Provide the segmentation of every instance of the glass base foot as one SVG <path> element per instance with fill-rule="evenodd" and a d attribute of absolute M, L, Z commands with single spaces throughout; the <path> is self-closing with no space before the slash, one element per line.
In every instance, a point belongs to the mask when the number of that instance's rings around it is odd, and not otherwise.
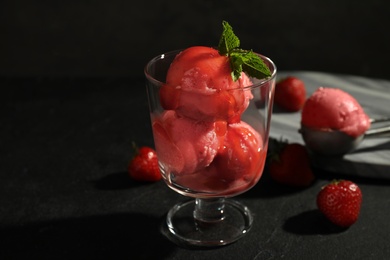
<path fill-rule="evenodd" d="M 226 245 L 235 242 L 246 234 L 251 228 L 253 220 L 251 212 L 246 206 L 234 200 L 224 199 L 198 199 L 177 204 L 168 212 L 166 220 L 171 239 L 182 245 L 192 246 L 213 247 Z M 210 207 L 214 208 L 215 215 L 210 214 Z"/>

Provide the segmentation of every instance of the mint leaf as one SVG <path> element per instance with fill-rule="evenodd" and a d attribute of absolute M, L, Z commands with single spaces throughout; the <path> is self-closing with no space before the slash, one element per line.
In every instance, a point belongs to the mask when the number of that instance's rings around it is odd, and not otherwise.
<path fill-rule="evenodd" d="M 254 53 L 253 51 L 250 51 L 243 55 L 243 63 L 242 68 L 249 76 L 254 77 L 259 79 L 264 78 L 271 76 L 271 73 L 268 67 L 259 56 Z"/>
<path fill-rule="evenodd" d="M 235 35 L 231 26 L 225 21 L 222 22 L 223 27 L 223 31 L 219 42 L 218 48 L 220 55 L 224 55 L 229 54 L 230 51 L 240 46 L 240 41 L 236 35 Z"/>
<path fill-rule="evenodd" d="M 230 54 L 230 64 L 232 71 L 232 73 L 231 74 L 234 81 L 237 81 L 241 76 L 242 70 L 243 72 L 243 68 L 242 66 L 244 62 L 242 58 L 242 55 L 234 52 Z"/>
<path fill-rule="evenodd" d="M 218 49 L 220 55 L 225 55 L 229 57 L 232 72 L 231 74 L 234 81 L 238 80 L 242 72 L 246 72 L 249 76 L 254 77 L 260 79 L 265 78 L 271 76 L 271 73 L 268 67 L 259 56 L 252 51 L 243 50 L 239 48 L 240 46 L 240 42 L 239 38 L 235 35 L 231 26 L 225 21 L 222 22 L 223 27 L 223 31 L 219 42 Z"/>

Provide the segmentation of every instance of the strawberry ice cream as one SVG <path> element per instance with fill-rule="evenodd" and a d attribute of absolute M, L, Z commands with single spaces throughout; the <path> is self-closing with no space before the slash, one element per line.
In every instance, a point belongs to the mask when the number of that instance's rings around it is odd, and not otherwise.
<path fill-rule="evenodd" d="M 219 140 L 215 128 L 214 122 L 198 121 L 178 116 L 175 111 L 168 110 L 159 118 L 153 121 L 153 130 L 155 138 L 155 145 L 158 152 L 158 156 L 161 161 L 165 162 L 170 171 L 172 171 L 175 175 L 190 174 L 194 173 L 208 166 L 213 160 L 219 147 Z"/>
<path fill-rule="evenodd" d="M 257 175 L 259 168 L 260 152 L 263 152 L 263 140 L 259 133 L 253 129 L 250 125 L 242 121 L 241 122 L 228 125 L 226 134 L 223 143 L 223 150 L 220 151 L 215 161 L 222 173 L 224 180 L 229 181 L 241 178 L 245 178 L 246 175 Z M 252 177 L 247 178 L 252 180 Z"/>
<path fill-rule="evenodd" d="M 212 163 L 202 171 L 191 175 L 181 175 L 176 178 L 176 183 L 194 190 L 205 192 L 219 192 L 226 195 L 236 193 L 250 186 L 258 181 L 261 176 L 264 165 L 267 152 L 264 146 L 262 138 L 251 126 L 246 123 L 241 121 L 241 122 L 228 125 L 226 134 L 220 144 L 220 148 Z"/>
<path fill-rule="evenodd" d="M 328 131 L 333 131 L 335 130 L 343 132 L 352 137 L 357 137 L 365 133 L 370 126 L 370 120 L 363 110 L 359 103 L 349 94 L 339 89 L 320 87 L 308 98 L 302 110 L 302 116 L 301 123 L 303 126 L 317 130 Z"/>
<path fill-rule="evenodd" d="M 195 46 L 184 50 L 176 56 L 169 69 L 167 75 L 166 83 L 162 88 L 160 92 L 161 104 L 166 109 L 172 109 L 176 110 L 178 114 L 194 119 L 211 121 L 218 120 L 226 120 L 230 122 L 238 122 L 240 114 L 246 109 L 252 96 L 251 91 L 242 91 L 242 88 L 252 85 L 251 81 L 243 72 L 237 81 L 233 81 L 228 57 L 220 55 L 217 50 L 209 47 Z"/>
<path fill-rule="evenodd" d="M 211 196 L 222 195 L 227 196 L 240 193 L 253 186 L 260 178 L 263 170 L 267 151 L 267 142 L 263 142 L 263 137 L 253 128 L 254 124 L 258 129 L 262 129 L 262 120 L 256 105 L 249 107 L 250 102 L 267 100 L 267 96 L 253 95 L 251 87 L 253 84 L 250 78 L 243 72 L 237 80 L 233 80 L 230 60 L 226 55 L 222 55 L 215 49 L 207 47 L 195 46 L 184 50 L 177 54 L 169 66 L 165 82 L 160 85 L 158 92 L 159 101 L 158 112 L 152 116 L 152 127 L 157 155 L 164 178 L 170 187 L 189 196 L 200 192 Z M 251 122 L 243 122 L 241 118 L 249 118 L 242 115 L 248 109 L 252 112 L 259 116 Z M 264 83 L 266 92 L 272 86 Z"/>

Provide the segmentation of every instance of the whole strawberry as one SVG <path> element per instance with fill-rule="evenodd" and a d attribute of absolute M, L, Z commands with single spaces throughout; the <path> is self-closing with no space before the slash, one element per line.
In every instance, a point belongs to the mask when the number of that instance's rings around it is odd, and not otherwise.
<path fill-rule="evenodd" d="M 291 112 L 295 112 L 300 110 L 303 106 L 305 102 L 306 98 L 306 90 L 304 82 L 298 78 L 293 76 L 289 76 L 281 80 L 276 83 L 274 100 L 275 104 L 281 108 Z"/>
<path fill-rule="evenodd" d="M 297 187 L 306 187 L 310 185 L 313 181 L 315 177 L 311 169 L 310 164 L 309 156 L 305 146 L 298 143 L 293 143 L 277 142 L 275 154 L 272 155 L 269 164 L 269 171 L 271 178 L 277 182 L 288 186 Z"/>
<path fill-rule="evenodd" d="M 319 210 L 333 223 L 341 227 L 349 227 L 357 221 L 360 211 L 362 199 L 362 194 L 360 188 L 354 183 L 350 181 L 346 180 L 342 180 L 338 181 L 334 181 L 327 185 L 323 187 L 317 196 L 317 205 Z"/>
<path fill-rule="evenodd" d="M 146 146 L 144 146 L 139 148 L 135 147 L 136 152 L 134 156 L 131 160 L 128 166 L 128 172 L 131 178 L 138 181 L 151 182 L 159 181 L 162 178 L 159 169 L 157 156 L 155 150 Z"/>

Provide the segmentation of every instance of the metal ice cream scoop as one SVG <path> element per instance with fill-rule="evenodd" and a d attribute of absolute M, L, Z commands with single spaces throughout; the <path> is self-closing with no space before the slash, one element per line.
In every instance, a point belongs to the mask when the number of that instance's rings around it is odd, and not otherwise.
<path fill-rule="evenodd" d="M 307 148 L 312 152 L 319 155 L 328 156 L 342 156 L 354 150 L 363 140 L 367 138 L 382 137 L 390 137 L 390 125 L 374 128 L 368 130 L 363 134 L 355 138 L 348 135 L 343 132 L 339 131 L 332 131 L 318 130 L 307 127 L 301 125 L 301 129 L 299 129 Z M 372 125 L 376 123 L 390 122 L 390 117 L 385 117 L 387 118 L 370 119 Z"/>

